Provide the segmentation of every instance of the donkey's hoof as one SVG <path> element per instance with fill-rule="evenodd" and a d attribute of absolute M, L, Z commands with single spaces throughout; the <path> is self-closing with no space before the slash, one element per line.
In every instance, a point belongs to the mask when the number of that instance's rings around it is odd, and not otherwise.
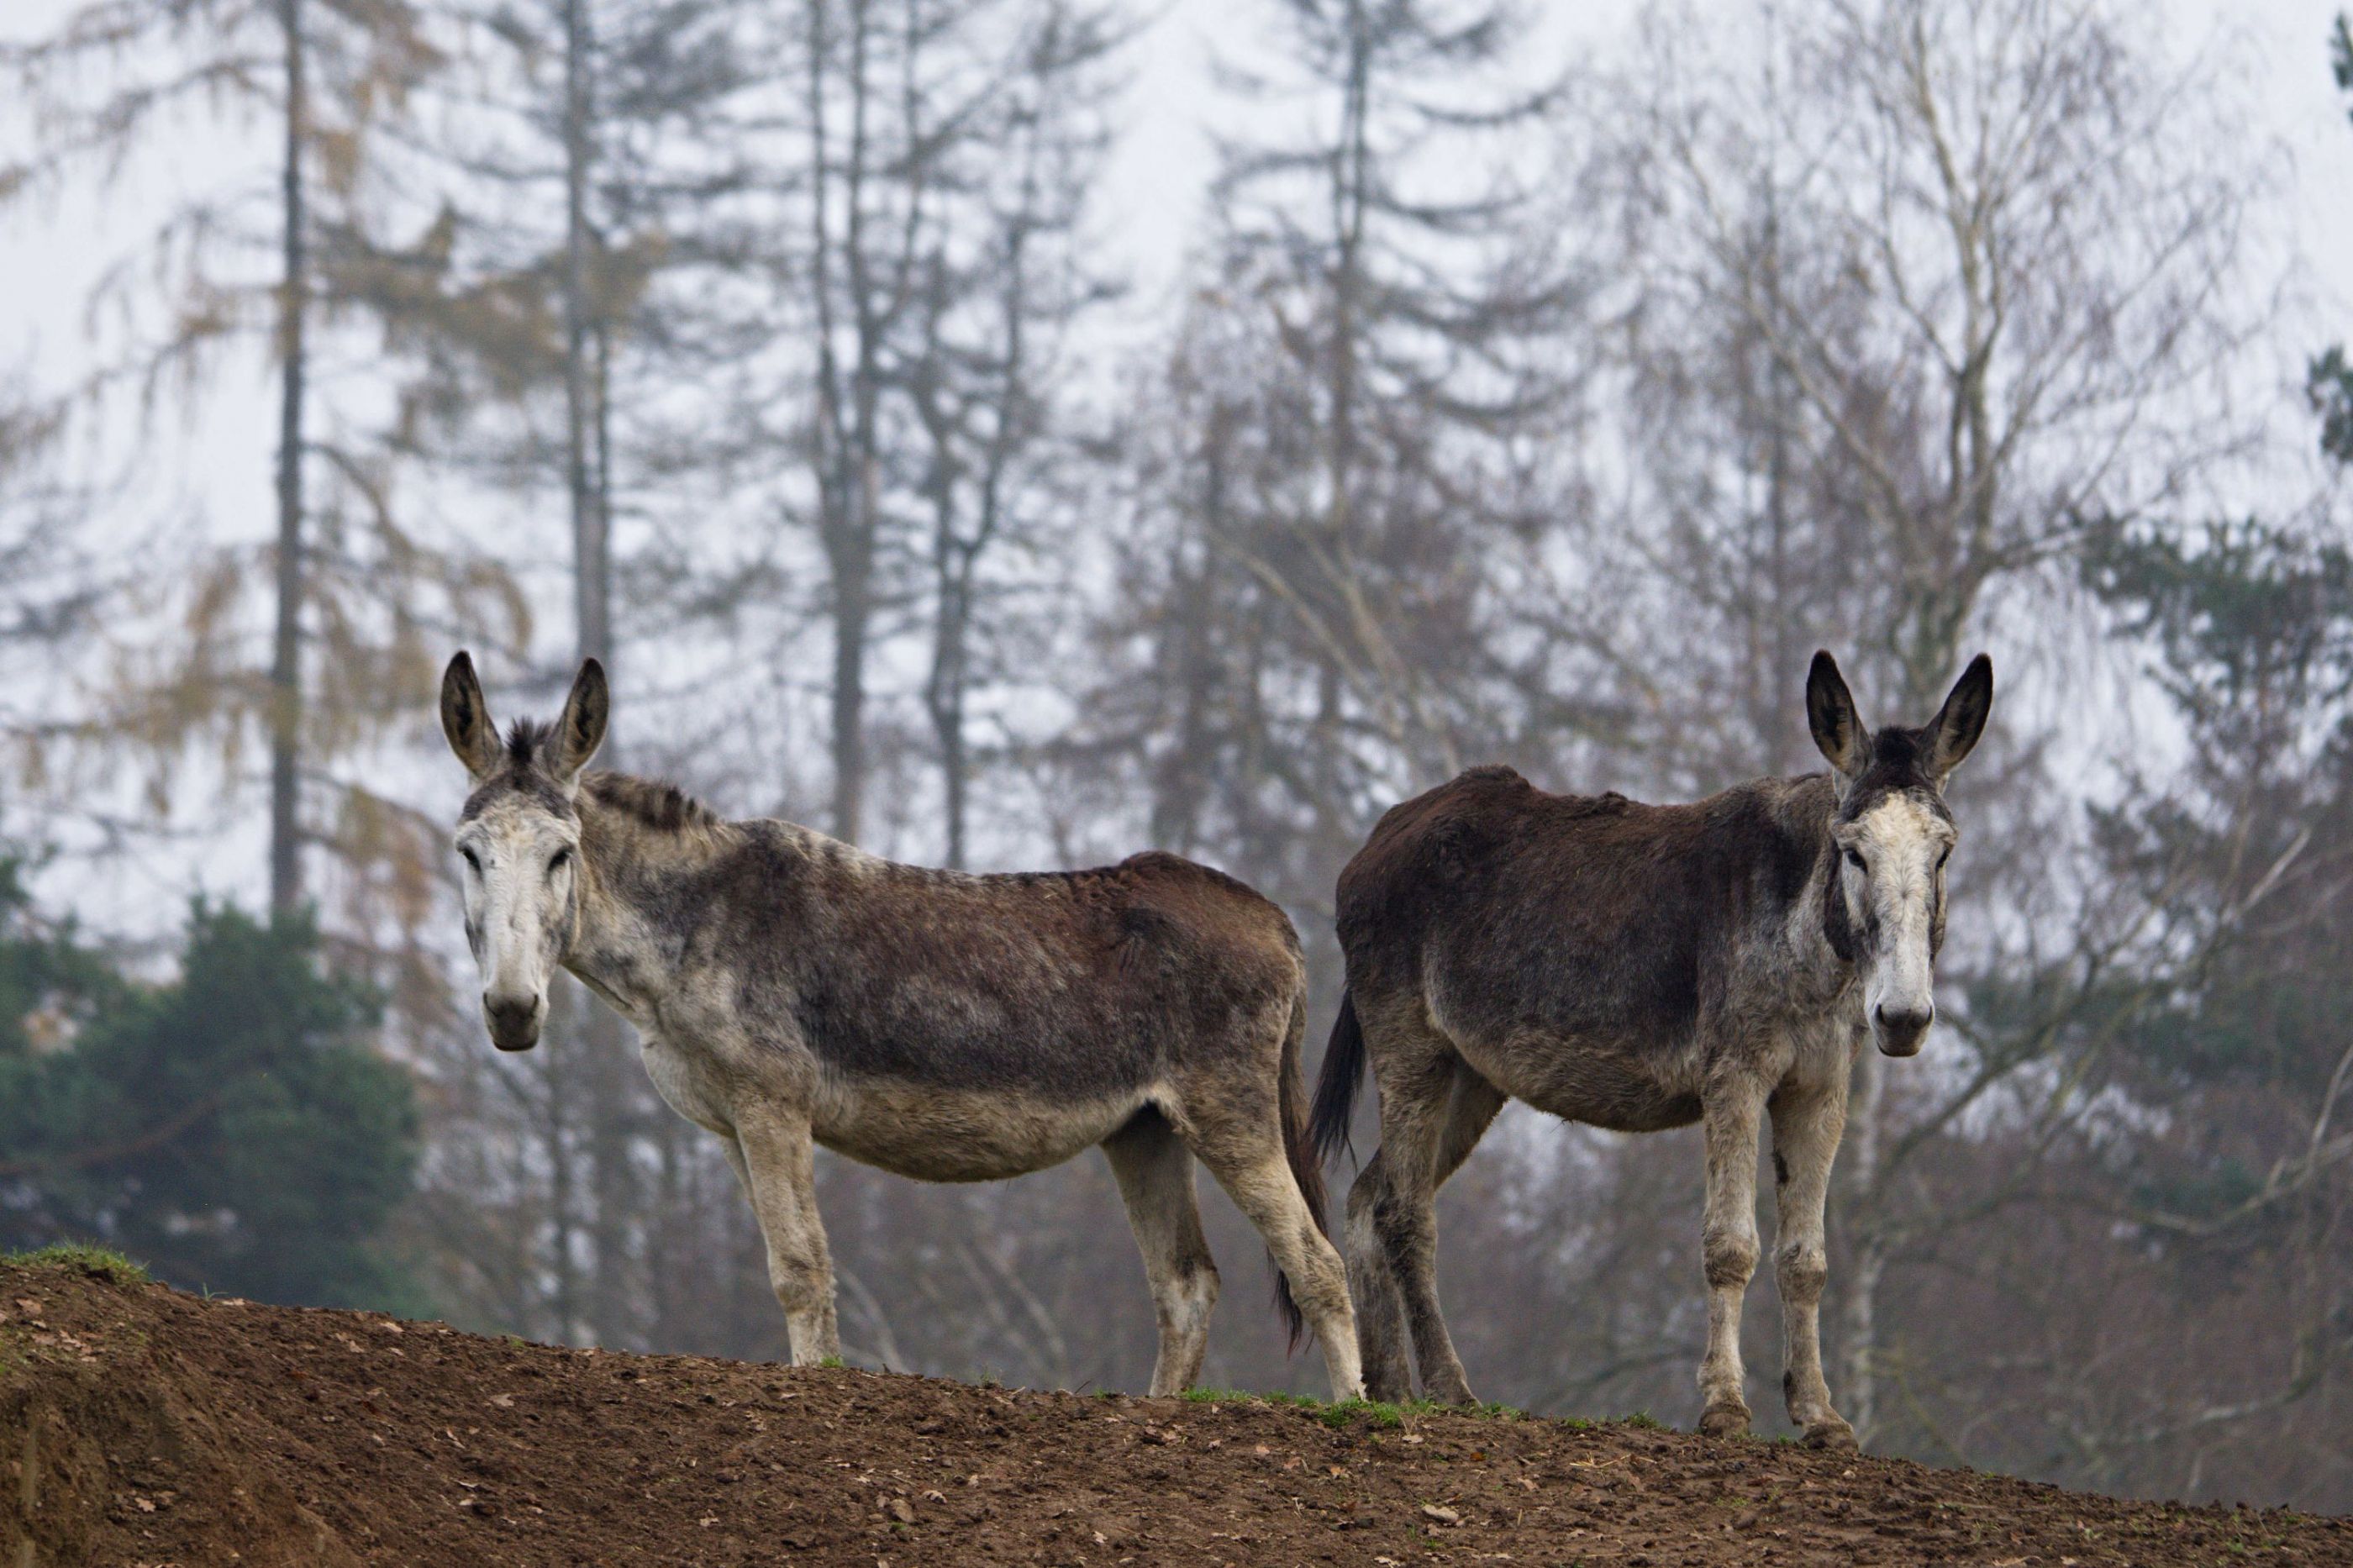
<path fill-rule="evenodd" d="M 1852 1425 L 1841 1417 L 1832 1415 L 1806 1427 L 1803 1434 L 1805 1447 L 1829 1450 L 1856 1451 L 1859 1446 Z"/>
<path fill-rule="evenodd" d="M 1479 1402 L 1468 1386 L 1467 1380 L 1459 1370 L 1450 1373 L 1443 1372 L 1426 1381 L 1425 1396 L 1431 1404 L 1460 1408 L 1476 1407 Z"/>
<path fill-rule="evenodd" d="M 1711 1404 L 1703 1414 L 1698 1428 L 1702 1436 L 1721 1438 L 1736 1437 L 1746 1434 L 1750 1426 L 1751 1414 L 1746 1404 L 1736 1403 Z"/>

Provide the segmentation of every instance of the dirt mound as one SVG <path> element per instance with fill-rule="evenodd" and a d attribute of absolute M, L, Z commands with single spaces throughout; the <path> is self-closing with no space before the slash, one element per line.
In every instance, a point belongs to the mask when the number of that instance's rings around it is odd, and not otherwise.
<path fill-rule="evenodd" d="M 2177 1563 L 2241 1561 L 2353 1563 L 2353 1521 L 2121 1502 L 2000 1478 L 1624 1426 L 1308 1408 L 1242 1399 L 1176 1401 L 1032 1394 L 895 1375 L 572 1351 L 469 1336 L 438 1324 L 203 1300 L 153 1285 L 112 1283 L 74 1268 L 4 1266 L 0 1279 L 0 1564 L 706 1563 L 1398 1564 L 1422 1562 Z"/>

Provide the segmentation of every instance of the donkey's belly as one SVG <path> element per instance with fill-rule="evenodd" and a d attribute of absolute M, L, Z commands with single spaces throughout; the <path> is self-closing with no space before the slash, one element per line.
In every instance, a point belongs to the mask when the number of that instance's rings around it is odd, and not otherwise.
<path fill-rule="evenodd" d="M 814 1131 L 818 1142 L 848 1157 L 912 1178 L 941 1183 L 1002 1179 L 1058 1165 L 1100 1142 L 1131 1120 L 1146 1101 L 1144 1093 L 1064 1100 L 1011 1092 L 939 1089 L 888 1079 L 842 1079 L 829 1082 L 818 1097 Z"/>
<path fill-rule="evenodd" d="M 1695 1084 L 1685 1082 L 1672 1061 L 1631 1059 L 1615 1051 L 1563 1040 L 1538 1047 L 1523 1043 L 1488 1061 L 1475 1047 L 1464 1052 L 1471 1064 L 1512 1096 L 1552 1115 L 1614 1131 L 1632 1132 L 1655 1131 L 1690 1124 L 1701 1117 L 1702 1106 Z"/>

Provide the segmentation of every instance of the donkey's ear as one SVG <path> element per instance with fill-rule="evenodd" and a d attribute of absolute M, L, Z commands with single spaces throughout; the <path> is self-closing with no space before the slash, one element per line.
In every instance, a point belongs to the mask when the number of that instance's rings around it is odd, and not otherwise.
<path fill-rule="evenodd" d="M 1981 736 L 1989 717 L 1993 693 L 1993 674 L 1989 657 L 1980 652 L 1965 669 L 1928 729 L 1928 770 L 1939 784 L 1970 753 Z"/>
<path fill-rule="evenodd" d="M 1824 757 L 1843 779 L 1852 779 L 1861 772 L 1868 757 L 1866 738 L 1855 704 L 1832 656 L 1826 650 L 1818 650 L 1813 658 L 1807 687 L 1807 711 L 1811 735 Z"/>
<path fill-rule="evenodd" d="M 593 756 L 605 739 L 609 715 L 609 689 L 605 671 L 597 658 L 586 658 L 575 679 L 559 721 L 548 762 L 549 770 L 558 784 L 568 785 Z"/>
<path fill-rule="evenodd" d="M 440 696 L 440 718 L 448 744 L 476 782 L 485 779 L 497 766 L 499 752 L 497 738 L 470 654 L 462 650 L 456 654 L 445 671 Z"/>

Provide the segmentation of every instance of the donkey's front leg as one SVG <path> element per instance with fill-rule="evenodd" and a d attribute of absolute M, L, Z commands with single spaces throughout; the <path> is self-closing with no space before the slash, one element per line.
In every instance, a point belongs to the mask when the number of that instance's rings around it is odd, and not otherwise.
<path fill-rule="evenodd" d="M 839 1359 L 833 1275 L 828 1244 L 816 1203 L 813 1141 L 807 1121 L 786 1111 L 765 1108 L 737 1118 L 732 1159 L 752 1201 L 766 1246 L 772 1287 L 786 1315 L 793 1365 L 811 1365 Z"/>
<path fill-rule="evenodd" d="M 1703 1231 L 1704 1268 L 1709 1291 L 1709 1341 L 1697 1380 L 1706 1402 L 1698 1430 L 1711 1436 L 1736 1436 L 1746 1432 L 1750 1420 L 1739 1342 L 1743 1301 L 1759 1254 L 1755 1215 L 1755 1178 L 1759 1116 L 1766 1097 L 1762 1087 L 1743 1077 L 1712 1086 L 1702 1095 L 1707 1188 Z"/>
<path fill-rule="evenodd" d="M 1830 1172 L 1842 1133 L 1847 1084 L 1841 1073 L 1822 1086 L 1786 1086 L 1771 1100 L 1778 1233 L 1775 1257 L 1784 1326 L 1784 1394 L 1790 1421 L 1802 1428 L 1806 1443 L 1814 1447 L 1852 1448 L 1857 1445 L 1853 1429 L 1832 1407 L 1821 1368 L 1818 1311 L 1827 1276 L 1824 1215 Z"/>

